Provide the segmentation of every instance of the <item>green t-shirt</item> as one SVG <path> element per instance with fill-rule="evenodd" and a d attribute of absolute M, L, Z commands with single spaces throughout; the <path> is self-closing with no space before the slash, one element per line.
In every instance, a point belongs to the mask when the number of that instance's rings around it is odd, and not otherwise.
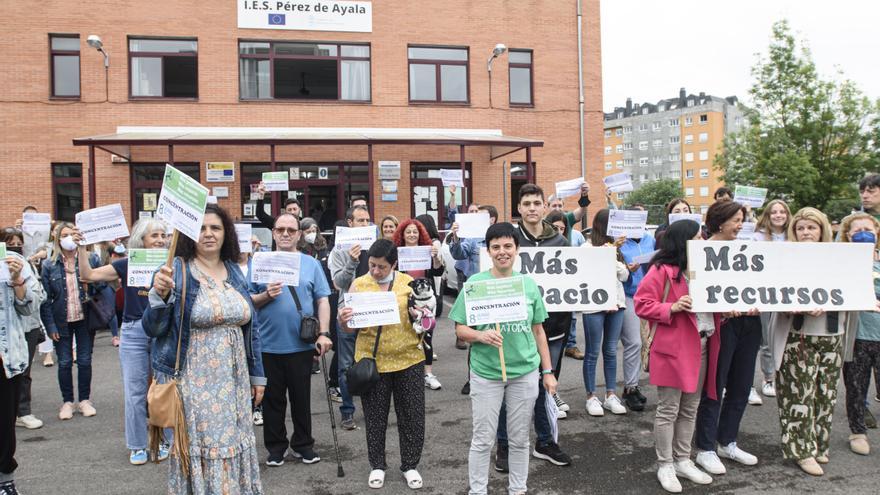
<path fill-rule="evenodd" d="M 508 379 L 513 379 L 534 371 L 541 364 L 531 325 L 543 323 L 548 315 L 537 285 L 531 278 L 514 271 L 512 276 L 524 277 L 524 286 L 527 303 L 528 319 L 500 324 L 500 329 L 503 336 L 503 346 Z M 498 349 L 492 346 L 476 342 L 471 345 L 470 362 L 471 370 L 480 377 L 490 380 L 501 380 L 502 376 Z M 449 314 L 449 318 L 457 323 L 466 324 L 467 320 L 464 298 L 464 291 L 461 290 Z M 484 271 L 471 276 L 467 281 L 472 282 L 495 279 L 490 271 Z M 478 325 L 475 330 L 481 331 L 494 329 L 494 325 Z"/>
<path fill-rule="evenodd" d="M 876 341 L 880 341 L 880 314 L 870 311 L 864 311 L 859 314 L 860 321 L 857 335 L 857 339 L 861 340 Z M 880 262 L 875 261 L 873 267 L 875 295 L 880 297 Z"/>

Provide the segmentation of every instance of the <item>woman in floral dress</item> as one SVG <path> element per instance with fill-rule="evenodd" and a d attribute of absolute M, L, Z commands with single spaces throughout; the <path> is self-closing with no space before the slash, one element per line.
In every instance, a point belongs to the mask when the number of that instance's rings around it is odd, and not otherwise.
<path fill-rule="evenodd" d="M 179 332 L 183 331 L 178 384 L 183 402 L 189 441 L 190 468 L 188 473 L 183 470 L 179 459 L 173 455 L 169 473 L 169 494 L 262 494 L 251 412 L 251 397 L 257 404 L 261 401 L 266 381 L 261 361 L 259 337 L 251 325 L 253 309 L 244 278 L 236 266 L 239 250 L 232 220 L 225 211 L 213 205 L 208 206 L 198 243 L 180 235 L 173 268 L 164 267 L 157 273 L 150 295 L 150 305 L 144 315 L 144 328 L 155 340 L 153 354 L 153 367 L 160 380 L 174 374 Z M 180 305 L 185 275 L 186 290 L 182 319 Z"/>

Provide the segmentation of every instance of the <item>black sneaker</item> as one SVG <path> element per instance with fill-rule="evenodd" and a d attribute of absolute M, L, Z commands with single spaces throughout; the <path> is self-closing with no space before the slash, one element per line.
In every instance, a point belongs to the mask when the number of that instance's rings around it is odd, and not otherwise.
<path fill-rule="evenodd" d="M 637 385 L 633 387 L 631 387 L 628 389 L 638 397 L 639 401 L 643 403 L 643 404 L 647 402 L 647 397 L 642 394 L 640 388 L 641 387 Z"/>
<path fill-rule="evenodd" d="M 19 493 L 16 489 L 14 481 L 8 481 L 0 484 L 0 495 L 19 495 Z"/>
<path fill-rule="evenodd" d="M 469 381 L 465 383 L 461 390 L 461 395 L 469 395 L 470 393 L 470 385 Z"/>
<path fill-rule="evenodd" d="M 314 451 L 312 448 L 308 447 L 309 448 L 303 448 L 292 452 L 294 458 L 301 459 L 303 463 L 308 464 L 318 463 L 321 459 Z"/>
<path fill-rule="evenodd" d="M 352 414 L 343 414 L 341 418 L 341 422 L 340 424 L 343 429 L 350 431 L 356 430 L 357 428 Z"/>
<path fill-rule="evenodd" d="M 312 368 L 311 372 L 313 373 L 311 374 L 320 374 L 321 372 L 321 370 L 318 361 L 313 361 Z"/>
<path fill-rule="evenodd" d="M 272 453 L 270 452 L 267 458 L 266 463 L 267 466 L 278 467 L 283 465 L 285 461 L 285 456 L 286 452 L 284 451 L 278 453 Z"/>
<path fill-rule="evenodd" d="M 503 473 L 509 473 L 508 458 L 508 447 L 503 447 L 500 445 L 498 445 L 496 451 L 496 457 L 494 466 L 496 471 Z"/>
<path fill-rule="evenodd" d="M 537 458 L 546 460 L 557 466 L 568 466 L 572 463 L 570 456 L 563 452 L 557 444 L 553 442 L 551 442 L 545 445 L 536 445 L 532 455 Z"/>
<path fill-rule="evenodd" d="M 635 393 L 632 389 L 626 389 L 623 394 L 624 403 L 628 409 L 635 411 L 643 411 L 645 407 L 643 402 L 639 398 L 636 391 Z"/>

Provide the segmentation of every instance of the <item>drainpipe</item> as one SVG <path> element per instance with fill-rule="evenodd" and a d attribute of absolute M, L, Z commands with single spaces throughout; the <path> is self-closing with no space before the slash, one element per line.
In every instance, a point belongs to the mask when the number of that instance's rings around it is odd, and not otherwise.
<path fill-rule="evenodd" d="M 585 110 L 583 73 L 582 26 L 582 0 L 577 0 L 577 10 L 576 14 L 577 26 L 577 32 L 578 74 L 579 105 L 579 128 L 580 158 L 582 176 L 587 180 L 585 156 L 584 126 L 585 120 L 584 114 Z M 586 228 L 587 214 L 582 217 L 582 226 Z"/>

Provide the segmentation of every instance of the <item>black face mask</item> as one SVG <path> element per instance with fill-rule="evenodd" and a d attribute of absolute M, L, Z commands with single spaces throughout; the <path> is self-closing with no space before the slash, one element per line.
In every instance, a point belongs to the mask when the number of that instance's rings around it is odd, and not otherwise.
<path fill-rule="evenodd" d="M 13 252 L 18 254 L 21 255 L 23 254 L 23 248 L 19 246 L 20 247 L 15 247 L 7 246 L 7 251 Z"/>

